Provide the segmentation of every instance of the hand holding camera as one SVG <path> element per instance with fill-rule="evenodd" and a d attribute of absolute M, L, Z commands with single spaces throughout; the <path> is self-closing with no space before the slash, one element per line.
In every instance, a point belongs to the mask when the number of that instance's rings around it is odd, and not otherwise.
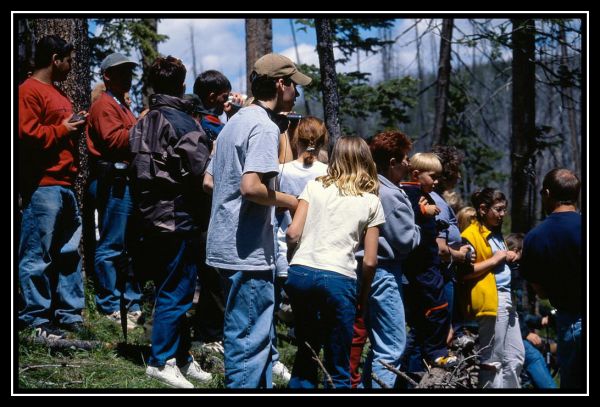
<path fill-rule="evenodd" d="M 63 120 L 62 124 L 68 129 L 69 133 L 77 132 L 81 130 L 85 124 L 88 113 L 85 111 L 80 111 L 79 113 L 75 113 L 70 117 L 64 120 Z"/>
<path fill-rule="evenodd" d="M 241 108 L 242 108 L 244 103 L 247 99 L 247 95 L 234 92 L 231 92 L 227 100 L 224 105 L 224 111 L 229 118 L 235 113 Z"/>

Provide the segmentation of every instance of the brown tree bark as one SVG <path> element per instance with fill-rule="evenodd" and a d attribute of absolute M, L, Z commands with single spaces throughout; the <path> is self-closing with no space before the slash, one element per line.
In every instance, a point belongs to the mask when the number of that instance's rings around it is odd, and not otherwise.
<path fill-rule="evenodd" d="M 511 227 L 512 232 L 527 232 L 534 226 L 536 193 L 535 189 L 536 167 L 535 150 L 536 146 L 535 101 L 535 28 L 534 20 L 521 19 L 512 19 L 513 28 L 512 35 L 513 50 L 512 71 L 513 78 L 512 101 L 512 126 L 511 149 L 512 184 Z"/>
<path fill-rule="evenodd" d="M 317 50 L 319 57 L 320 73 L 322 84 L 322 89 L 325 120 L 326 126 L 330 135 L 330 146 L 333 147 L 338 138 L 341 136 L 341 131 L 339 119 L 339 97 L 337 87 L 337 78 L 333 48 L 333 39 L 334 35 L 330 20 L 326 19 L 315 19 L 315 24 L 317 39 Z"/>
<path fill-rule="evenodd" d="M 251 96 L 251 84 L 249 78 L 251 72 L 252 72 L 254 64 L 260 57 L 272 52 L 272 23 L 271 19 L 245 19 L 246 41 L 246 65 L 247 87 L 247 92 L 248 96 Z"/>
<path fill-rule="evenodd" d="M 447 123 L 446 125 L 447 115 L 448 97 L 450 81 L 451 67 L 451 46 L 453 26 L 453 19 L 443 19 L 440 44 L 440 55 L 438 69 L 437 87 L 435 101 L 435 111 L 433 133 L 433 144 L 447 144 L 448 140 Z"/>

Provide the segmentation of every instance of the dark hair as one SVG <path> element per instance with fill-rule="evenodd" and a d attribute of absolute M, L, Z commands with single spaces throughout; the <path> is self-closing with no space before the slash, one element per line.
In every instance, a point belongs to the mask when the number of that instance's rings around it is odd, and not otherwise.
<path fill-rule="evenodd" d="M 279 79 L 283 79 L 286 85 L 291 85 L 292 81 L 290 77 L 276 78 L 270 78 L 265 75 L 259 75 L 254 71 L 250 74 L 251 87 L 252 93 L 255 98 L 259 100 L 270 100 L 274 99 L 277 93 L 276 83 Z"/>
<path fill-rule="evenodd" d="M 183 84 L 185 80 L 186 73 L 186 69 L 181 60 L 169 55 L 165 58 L 159 57 L 154 61 L 150 69 L 149 76 L 149 81 L 155 93 L 163 94 L 180 97 L 183 90 Z"/>
<path fill-rule="evenodd" d="M 575 205 L 579 197 L 580 185 L 580 179 L 571 171 L 564 168 L 555 168 L 546 174 L 543 181 L 543 188 L 548 190 L 550 199 L 562 205 Z"/>
<path fill-rule="evenodd" d="M 510 233 L 510 234 L 506 236 L 505 240 L 507 247 L 508 250 L 515 251 L 521 251 L 523 247 L 523 242 L 525 234 L 523 233 Z"/>
<path fill-rule="evenodd" d="M 34 68 L 37 69 L 45 68 L 51 64 L 53 55 L 56 54 L 60 60 L 72 53 L 74 46 L 58 36 L 54 35 L 50 35 L 40 39 L 37 43 L 35 49 Z"/>
<path fill-rule="evenodd" d="M 460 172 L 460 166 L 464 158 L 464 154 L 453 146 L 435 145 L 431 151 L 438 156 L 442 164 L 443 170 L 438 180 L 438 184 L 436 190 L 442 192 L 448 189 L 448 181 L 457 177 Z"/>
<path fill-rule="evenodd" d="M 393 158 L 401 162 L 405 158 L 412 147 L 412 142 L 408 136 L 399 131 L 388 131 L 377 134 L 370 140 L 370 149 L 379 173 L 383 173 L 388 170 L 390 160 Z"/>
<path fill-rule="evenodd" d="M 506 202 L 507 200 L 504 194 L 499 190 L 492 188 L 484 188 L 483 190 L 473 193 L 471 197 L 472 205 L 476 209 L 477 213 L 477 217 L 481 222 L 482 220 L 479 210 L 481 204 L 485 205 L 488 209 L 492 207 L 494 203 L 501 201 Z"/>
<path fill-rule="evenodd" d="M 208 70 L 201 73 L 196 79 L 193 88 L 193 92 L 200 97 L 200 99 L 204 102 L 210 93 L 215 93 L 223 91 L 231 91 L 232 87 L 230 82 L 225 75 L 218 71 L 214 70 Z"/>

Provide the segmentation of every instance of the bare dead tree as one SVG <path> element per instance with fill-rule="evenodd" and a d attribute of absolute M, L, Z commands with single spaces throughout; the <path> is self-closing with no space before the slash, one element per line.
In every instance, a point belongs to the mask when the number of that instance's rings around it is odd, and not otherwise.
<path fill-rule="evenodd" d="M 535 171 L 536 131 L 535 120 L 536 116 L 535 107 L 535 26 L 533 20 L 523 19 L 512 19 L 513 29 L 512 34 L 513 52 L 512 69 L 513 67 L 512 115 L 511 159 L 512 163 L 512 195 L 511 216 L 513 232 L 527 232 L 534 226 L 535 216 Z"/>
<path fill-rule="evenodd" d="M 440 43 L 440 55 L 438 67 L 438 71 L 437 88 L 435 100 L 435 111 L 433 133 L 433 143 L 444 145 L 448 143 L 448 135 L 446 121 L 447 117 L 448 99 L 451 69 L 451 48 L 453 25 L 453 19 L 443 19 Z"/>
<path fill-rule="evenodd" d="M 249 78 L 250 74 L 253 70 L 254 64 L 260 57 L 272 52 L 272 19 L 245 19 L 246 43 L 246 65 L 247 87 L 247 92 L 248 96 L 251 96 L 251 84 Z"/>
<path fill-rule="evenodd" d="M 341 135 L 341 129 L 339 119 L 339 97 L 337 87 L 337 78 L 333 48 L 333 42 L 334 32 L 329 19 L 315 19 L 315 26 L 317 38 L 317 50 L 319 57 L 320 72 L 322 83 L 322 88 L 325 120 L 326 126 L 330 135 L 330 147 L 332 148 L 337 140 Z"/>

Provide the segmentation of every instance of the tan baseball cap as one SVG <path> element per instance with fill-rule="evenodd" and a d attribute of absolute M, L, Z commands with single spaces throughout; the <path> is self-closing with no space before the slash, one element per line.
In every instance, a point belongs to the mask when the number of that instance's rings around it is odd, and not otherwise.
<path fill-rule="evenodd" d="M 308 76 L 300 72 L 291 59 L 279 54 L 271 53 L 265 55 L 257 60 L 254 65 L 254 71 L 259 75 L 263 75 L 269 78 L 278 78 L 289 77 L 297 85 L 305 86 L 311 83 L 312 79 Z"/>

